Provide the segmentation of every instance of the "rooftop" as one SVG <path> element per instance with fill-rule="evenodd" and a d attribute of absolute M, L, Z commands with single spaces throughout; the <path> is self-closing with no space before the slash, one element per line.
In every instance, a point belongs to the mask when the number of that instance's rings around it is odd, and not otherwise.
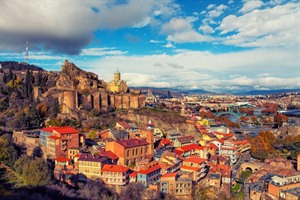
<path fill-rule="evenodd" d="M 61 134 L 75 134 L 79 133 L 79 131 L 71 127 L 57 127 L 53 128 L 53 130 Z"/>
<path fill-rule="evenodd" d="M 143 170 L 138 171 L 139 174 L 148 174 L 157 170 L 161 169 L 160 165 L 158 164 L 156 165 L 155 165 L 151 167 L 147 168 L 149 169 Z"/>
<path fill-rule="evenodd" d="M 119 165 L 105 164 L 102 169 L 102 171 L 115 172 L 122 172 L 124 173 L 128 171 L 129 169 L 129 168 L 125 166 Z"/>
<path fill-rule="evenodd" d="M 205 162 L 206 160 L 207 159 L 200 158 L 197 156 L 190 156 L 190 157 L 184 160 L 183 162 L 191 162 L 196 164 L 200 164 Z"/>
<path fill-rule="evenodd" d="M 82 153 L 79 158 L 78 160 L 80 161 L 84 161 L 97 162 L 101 162 L 105 161 L 106 157 L 101 156 L 98 154 Z"/>
<path fill-rule="evenodd" d="M 132 139 L 125 140 L 115 141 L 119 144 L 125 148 L 128 148 L 142 146 L 150 144 L 144 139 L 136 139 L 134 138 Z"/>

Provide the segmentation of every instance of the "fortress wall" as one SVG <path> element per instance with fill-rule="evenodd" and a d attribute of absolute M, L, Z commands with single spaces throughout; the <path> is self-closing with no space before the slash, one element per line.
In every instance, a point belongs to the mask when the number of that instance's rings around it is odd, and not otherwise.
<path fill-rule="evenodd" d="M 130 98 L 130 108 L 134 108 L 135 109 L 139 108 L 139 104 L 140 106 L 139 101 L 139 95 L 131 95 Z"/>
<path fill-rule="evenodd" d="M 112 105 L 110 106 L 115 107 L 115 95 L 109 95 L 109 99 L 110 103 L 109 105 Z"/>
<path fill-rule="evenodd" d="M 64 91 L 62 97 L 62 102 L 63 106 L 62 104 L 63 110 L 62 108 L 62 113 L 70 113 L 70 111 L 75 110 L 75 109 L 77 106 L 76 99 L 77 101 L 76 94 L 78 93 L 71 91 Z"/>
<path fill-rule="evenodd" d="M 123 96 L 121 95 L 115 95 L 115 108 L 118 109 L 122 109 L 123 107 Z"/>
<path fill-rule="evenodd" d="M 100 97 L 101 102 L 100 100 L 101 110 L 102 110 L 106 111 L 108 107 L 108 94 L 106 93 L 101 93 L 100 95 L 101 99 Z"/>
<path fill-rule="evenodd" d="M 94 109 L 97 109 L 95 110 L 100 111 L 101 108 L 100 101 L 101 100 L 100 93 L 95 93 L 93 94 L 94 100 Z"/>
<path fill-rule="evenodd" d="M 144 107 L 145 105 L 146 96 L 142 94 L 143 95 L 139 95 L 139 107 Z"/>
<path fill-rule="evenodd" d="M 128 94 L 124 94 L 123 97 L 122 105 L 123 109 L 129 109 L 130 107 L 130 96 L 132 95 Z"/>

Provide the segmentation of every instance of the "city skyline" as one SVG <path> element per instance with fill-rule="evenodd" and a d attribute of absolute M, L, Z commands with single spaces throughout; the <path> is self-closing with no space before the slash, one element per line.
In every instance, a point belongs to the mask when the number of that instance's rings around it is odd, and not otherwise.
<path fill-rule="evenodd" d="M 32 1 L 4 1 L 0 2 L 1 7 L 0 22 L 0 61 L 24 61 L 25 55 L 26 42 L 29 41 L 29 63 L 37 65 L 47 70 L 59 70 L 65 59 L 84 69 L 98 74 L 99 78 L 108 82 L 113 78 L 112 74 L 117 67 L 122 74 L 122 78 L 131 86 L 168 87 L 186 89 L 201 89 L 216 92 L 237 92 L 251 90 L 278 89 L 295 89 L 300 87 L 299 70 L 299 29 L 300 25 L 299 14 L 300 3 L 296 1 L 275 0 L 271 1 L 232 1 L 155 1 L 67 1 L 40 2 Z"/>

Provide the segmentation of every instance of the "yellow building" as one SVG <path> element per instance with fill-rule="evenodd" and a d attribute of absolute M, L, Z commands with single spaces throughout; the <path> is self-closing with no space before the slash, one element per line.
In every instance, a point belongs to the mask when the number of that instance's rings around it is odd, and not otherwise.
<path fill-rule="evenodd" d="M 79 173 L 83 174 L 84 175 L 88 178 L 90 179 L 94 179 L 101 178 L 101 170 L 104 164 L 106 164 L 107 160 L 106 158 L 101 156 L 98 154 L 94 154 L 82 153 L 79 158 L 78 161 L 78 165 Z"/>
<path fill-rule="evenodd" d="M 128 91 L 128 87 L 125 81 L 121 80 L 121 75 L 119 71 L 118 72 L 118 68 L 114 74 L 114 80 L 110 81 L 107 85 L 106 89 L 108 92 L 117 93 L 126 93 Z"/>

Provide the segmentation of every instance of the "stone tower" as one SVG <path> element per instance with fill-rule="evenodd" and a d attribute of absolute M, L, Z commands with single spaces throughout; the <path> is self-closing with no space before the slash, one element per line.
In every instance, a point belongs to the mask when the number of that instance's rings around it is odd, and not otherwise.
<path fill-rule="evenodd" d="M 38 86 L 34 86 L 33 90 L 34 96 L 34 100 L 36 101 L 40 98 L 41 94 L 41 88 Z"/>
<path fill-rule="evenodd" d="M 154 152 L 154 126 L 151 121 L 150 119 L 147 125 L 146 132 L 146 140 L 149 144 L 148 149 L 149 149 L 148 153 L 151 154 L 155 153 Z"/>
<path fill-rule="evenodd" d="M 114 74 L 114 80 L 116 81 L 120 81 L 121 79 L 121 75 L 118 69 L 117 68 Z"/>

